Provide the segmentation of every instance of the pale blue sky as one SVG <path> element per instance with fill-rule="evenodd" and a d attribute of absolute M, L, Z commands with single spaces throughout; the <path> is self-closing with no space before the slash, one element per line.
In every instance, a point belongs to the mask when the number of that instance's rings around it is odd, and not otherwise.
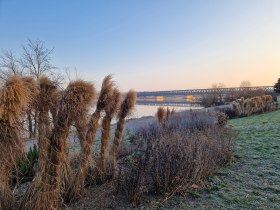
<path fill-rule="evenodd" d="M 20 46 L 26 42 L 27 38 L 44 40 L 46 46 L 50 48 L 54 47 L 53 64 L 61 69 L 68 67 L 72 70 L 76 68 L 80 78 L 96 82 L 98 86 L 105 75 L 112 73 L 122 92 L 131 88 L 138 90 L 158 90 L 200 88 L 210 87 L 212 83 L 222 82 L 229 86 L 238 86 L 242 80 L 250 80 L 253 85 L 272 85 L 280 75 L 280 0 L 274 0 L 141 0 L 102 0 L 97 1 L 45 0 L 0 0 L 0 50 L 7 50 L 12 49 L 15 53 L 20 53 Z"/>

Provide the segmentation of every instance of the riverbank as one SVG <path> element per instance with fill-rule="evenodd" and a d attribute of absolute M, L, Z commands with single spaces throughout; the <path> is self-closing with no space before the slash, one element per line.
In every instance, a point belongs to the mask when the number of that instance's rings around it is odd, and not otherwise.
<path fill-rule="evenodd" d="M 239 133 L 235 143 L 235 159 L 233 163 L 222 169 L 213 176 L 209 178 L 209 182 L 212 186 L 212 190 L 198 189 L 183 196 L 176 196 L 167 201 L 161 200 L 154 200 L 153 205 L 148 208 L 174 209 L 279 209 L 280 203 L 280 132 L 280 110 L 272 112 L 249 117 L 230 120 L 227 126 L 230 126 Z"/>

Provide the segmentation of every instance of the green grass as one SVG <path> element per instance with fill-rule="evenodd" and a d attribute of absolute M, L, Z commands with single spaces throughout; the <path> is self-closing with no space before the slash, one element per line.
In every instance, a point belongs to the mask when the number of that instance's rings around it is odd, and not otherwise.
<path fill-rule="evenodd" d="M 212 177 L 209 178 L 209 182 L 212 186 L 212 191 L 202 190 L 199 192 L 191 192 L 184 196 L 176 196 L 165 202 L 160 202 L 161 206 L 153 206 L 159 209 L 211 209 L 280 209 L 280 111 L 276 111 L 270 113 L 244 118 L 230 120 L 228 125 L 240 133 L 235 143 L 235 159 L 233 163 L 223 168 Z"/>

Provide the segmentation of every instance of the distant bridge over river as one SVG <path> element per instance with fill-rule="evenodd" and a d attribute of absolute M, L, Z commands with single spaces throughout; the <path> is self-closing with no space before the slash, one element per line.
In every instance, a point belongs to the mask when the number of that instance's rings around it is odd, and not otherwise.
<path fill-rule="evenodd" d="M 215 94 L 224 97 L 227 95 L 235 93 L 241 91 L 263 91 L 268 94 L 273 92 L 274 90 L 273 86 L 257 86 L 253 87 L 243 87 L 223 88 L 219 88 L 199 89 L 181 90 L 159 91 L 151 91 L 137 92 L 137 104 L 147 105 L 150 104 L 150 105 L 155 104 L 162 105 L 175 104 L 180 105 L 187 104 L 190 106 L 194 105 L 195 106 L 201 103 L 201 99 L 206 95 Z"/>

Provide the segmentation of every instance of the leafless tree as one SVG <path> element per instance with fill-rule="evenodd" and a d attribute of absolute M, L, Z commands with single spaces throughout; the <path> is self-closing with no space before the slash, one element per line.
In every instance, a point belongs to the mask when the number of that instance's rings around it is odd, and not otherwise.
<path fill-rule="evenodd" d="M 247 87 L 251 87 L 252 85 L 250 81 L 248 80 L 244 80 L 246 81 L 242 81 L 240 84 L 240 87 L 244 88 Z"/>
<path fill-rule="evenodd" d="M 58 85 L 62 84 L 63 77 L 60 73 L 53 71 L 57 68 L 51 64 L 51 56 L 54 48 L 50 49 L 45 46 L 43 41 L 39 40 L 35 40 L 35 41 L 28 39 L 27 43 L 22 46 L 22 53 L 18 60 L 12 51 L 7 51 L 3 53 L 0 57 L 0 80 L 4 81 L 8 77 L 12 75 L 29 75 L 33 77 L 37 80 L 43 74 L 47 76 Z M 30 136 L 34 136 L 37 130 L 38 114 L 38 110 L 31 108 L 27 113 L 27 118 L 28 120 Z"/>
<path fill-rule="evenodd" d="M 224 83 L 214 83 L 212 86 L 213 89 L 215 90 L 213 94 L 214 102 L 215 103 L 218 105 L 222 104 L 223 102 L 223 96 L 222 89 L 226 87 Z"/>
<path fill-rule="evenodd" d="M 39 40 L 33 41 L 29 39 L 28 40 L 27 44 L 22 46 L 23 52 L 22 56 L 20 60 L 22 67 L 26 69 L 28 73 L 38 79 L 42 74 L 45 74 L 51 76 L 55 75 L 53 71 L 53 70 L 57 68 L 51 64 L 51 55 L 53 52 L 53 48 L 51 49 L 46 48 L 43 41 Z"/>
<path fill-rule="evenodd" d="M 202 97 L 202 105 L 206 107 L 209 107 L 215 105 L 222 105 L 225 101 L 224 102 L 224 97 L 222 89 L 226 87 L 224 83 L 214 83 L 211 88 L 213 89 L 212 93 L 210 93 Z"/>
<path fill-rule="evenodd" d="M 22 75 L 23 73 L 24 68 L 21 65 L 19 61 L 16 57 L 14 53 L 10 50 L 11 51 L 5 51 L 4 50 L 3 55 L 0 56 L 0 79 L 2 80 L 6 80 L 9 76 L 14 75 Z"/>

